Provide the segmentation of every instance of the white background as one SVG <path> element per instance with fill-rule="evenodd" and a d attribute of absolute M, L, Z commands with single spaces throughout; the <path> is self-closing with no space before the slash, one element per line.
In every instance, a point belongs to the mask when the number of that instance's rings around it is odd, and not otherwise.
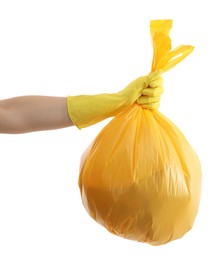
<path fill-rule="evenodd" d="M 42 95 L 61 96 L 119 91 L 134 79 L 149 72 L 152 56 L 152 49 L 149 31 L 149 23 L 151 19 L 173 19 L 174 23 L 171 33 L 174 47 L 180 44 L 190 44 L 195 46 L 194 52 L 179 65 L 165 74 L 165 92 L 162 98 L 160 111 L 173 121 L 182 131 L 192 145 L 201 160 L 203 172 L 202 198 L 198 214 L 193 229 L 180 239 L 158 247 L 123 239 L 111 234 L 89 217 L 82 204 L 78 184 L 79 165 L 81 154 L 109 120 L 80 131 L 74 127 L 54 131 L 33 133 L 20 135 L 0 135 L 0 260 L 29 259 L 53 260 L 88 259 L 180 259 L 221 258 L 220 246 L 221 220 L 220 205 L 221 192 L 220 185 L 220 110 L 220 67 L 221 53 L 220 28 L 221 20 L 218 0 L 202 1 L 185 0 L 181 1 L 149 0 L 124 1 L 118 0 L 105 1 L 93 0 L 70 1 L 66 0 L 40 0 L 36 1 L 24 0 L 0 0 L 0 99 L 23 95 Z"/>

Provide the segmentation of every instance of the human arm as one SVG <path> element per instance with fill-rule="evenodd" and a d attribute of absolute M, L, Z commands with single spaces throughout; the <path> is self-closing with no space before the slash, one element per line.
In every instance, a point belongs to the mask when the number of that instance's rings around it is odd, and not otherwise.
<path fill-rule="evenodd" d="M 62 128 L 72 126 L 73 124 L 67 112 L 67 97 L 59 97 L 37 96 L 22 96 L 3 100 L 0 100 L 0 133 L 5 133 L 14 134 L 25 133 L 35 131 L 49 130 Z"/>
<path fill-rule="evenodd" d="M 140 105 L 145 108 L 152 109 L 158 109 L 160 97 L 163 91 L 161 73 L 159 72 L 149 73 L 148 76 L 141 77 L 133 81 L 125 88 L 117 93 L 109 94 L 87 95 L 63 97 L 33 96 L 26 96 L 10 98 L 11 99 L 0 100 L 0 133 L 7 133 L 14 134 L 56 129 L 67 127 L 75 125 L 79 128 L 87 127 L 109 117 L 115 116 L 117 113 L 122 111 L 123 109 L 136 101 Z"/>

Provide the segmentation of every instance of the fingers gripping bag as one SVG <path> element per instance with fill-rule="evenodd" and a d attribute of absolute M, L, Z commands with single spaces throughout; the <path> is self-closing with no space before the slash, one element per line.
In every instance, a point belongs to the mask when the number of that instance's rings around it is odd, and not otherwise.
<path fill-rule="evenodd" d="M 135 103 L 116 116 L 104 127 L 82 156 L 80 168 L 79 185 L 83 204 L 90 216 L 112 233 L 127 239 L 148 243 L 152 245 L 161 245 L 181 237 L 192 228 L 199 207 L 201 188 L 201 168 L 199 159 L 182 133 L 173 123 L 158 111 L 146 109 Z M 152 72 L 159 69 L 165 72 L 173 67 L 193 51 L 193 46 L 183 45 L 171 50 L 171 41 L 169 34 L 172 24 L 172 20 L 154 20 L 149 23 L 153 46 Z"/>

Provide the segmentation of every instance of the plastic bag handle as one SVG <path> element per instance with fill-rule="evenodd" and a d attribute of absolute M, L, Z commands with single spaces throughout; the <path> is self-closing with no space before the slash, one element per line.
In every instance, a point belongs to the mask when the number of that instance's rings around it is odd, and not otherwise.
<path fill-rule="evenodd" d="M 152 67 L 152 71 L 159 70 L 159 69 L 165 72 L 172 68 L 190 54 L 194 49 L 194 47 L 190 45 L 183 45 L 179 46 L 172 50 L 171 40 L 169 36 L 170 30 L 172 27 L 172 20 L 152 20 L 150 23 L 150 29 L 152 40 L 154 53 L 153 54 Z"/>
<path fill-rule="evenodd" d="M 164 72 L 169 70 L 179 63 L 189 55 L 194 49 L 194 47 L 189 45 L 183 45 L 178 47 L 177 47 L 162 57 L 155 65 L 155 67 L 152 67 L 152 71 L 158 70 L 160 69 L 164 71 Z"/>

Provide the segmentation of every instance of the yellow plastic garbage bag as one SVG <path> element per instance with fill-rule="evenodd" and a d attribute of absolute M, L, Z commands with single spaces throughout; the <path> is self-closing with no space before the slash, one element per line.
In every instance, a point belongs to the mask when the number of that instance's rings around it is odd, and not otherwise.
<path fill-rule="evenodd" d="M 173 123 L 158 111 L 146 109 L 135 103 L 115 117 L 101 131 L 82 156 L 80 170 L 79 183 L 83 204 L 90 216 L 113 234 L 129 239 L 148 243 L 152 245 L 161 245 L 181 237 L 192 227 L 198 210 L 201 188 L 201 168 L 199 159 L 182 133 Z M 192 52 L 193 46 L 180 46 L 172 50 L 169 35 L 172 24 L 172 20 L 155 20 L 150 22 L 150 28 L 154 50 L 152 66 L 152 71 L 160 69 L 165 72 L 170 69 Z"/>

